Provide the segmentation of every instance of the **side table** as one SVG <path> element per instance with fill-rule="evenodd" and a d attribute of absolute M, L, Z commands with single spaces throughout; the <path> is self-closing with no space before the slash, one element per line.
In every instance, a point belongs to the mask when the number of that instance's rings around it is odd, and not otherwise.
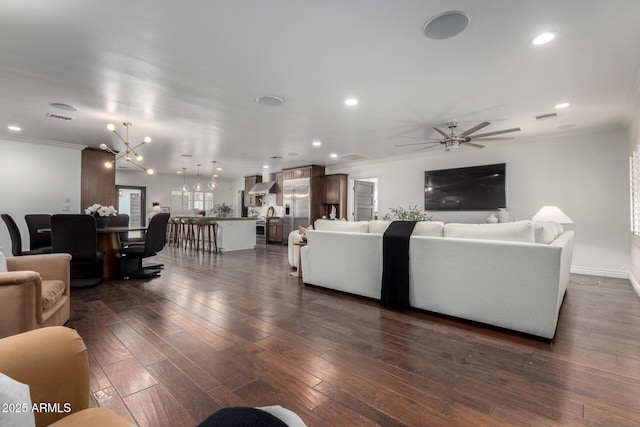
<path fill-rule="evenodd" d="M 302 258 L 300 252 L 300 248 L 307 245 L 307 241 L 303 241 L 299 242 L 293 244 L 296 246 L 299 246 L 298 251 L 298 260 L 297 271 L 295 272 L 291 272 L 288 274 L 294 277 L 302 278 L 302 273 L 301 260 Z"/>

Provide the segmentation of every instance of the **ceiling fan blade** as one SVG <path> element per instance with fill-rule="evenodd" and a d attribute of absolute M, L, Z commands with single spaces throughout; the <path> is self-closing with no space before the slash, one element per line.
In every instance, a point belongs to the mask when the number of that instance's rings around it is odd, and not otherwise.
<path fill-rule="evenodd" d="M 507 129 L 499 131 L 491 132 L 483 134 L 475 135 L 470 137 L 475 139 L 478 138 L 495 135 L 519 131 L 522 129 L 518 128 L 510 128 L 512 129 Z"/>
<path fill-rule="evenodd" d="M 435 138 L 430 138 L 411 136 L 398 136 L 402 138 L 414 139 L 418 139 L 426 141 L 432 140 L 430 141 L 439 141 L 439 139 Z"/>
<path fill-rule="evenodd" d="M 461 137 L 465 137 L 489 125 L 490 125 L 490 123 L 485 121 L 466 131 L 460 134 Z"/>
<path fill-rule="evenodd" d="M 463 144 L 476 148 L 483 148 L 486 146 L 482 145 L 476 144 L 468 142 L 466 142 Z"/>
<path fill-rule="evenodd" d="M 433 127 L 433 129 L 437 131 L 439 133 L 446 138 L 450 138 L 450 135 L 449 135 L 444 131 L 436 127 Z"/>
<path fill-rule="evenodd" d="M 396 147 L 411 146 L 427 144 L 438 144 L 441 142 L 437 141 L 438 142 L 430 141 L 425 141 L 423 142 L 409 143 L 403 144 L 399 144 L 393 145 Z"/>
<path fill-rule="evenodd" d="M 501 141 L 512 140 L 515 138 L 511 137 L 494 137 L 492 138 L 482 138 L 481 140 L 482 142 L 489 141 Z"/>
<path fill-rule="evenodd" d="M 413 151 L 422 151 L 430 149 L 438 146 L 442 144 L 441 143 L 437 143 L 430 146 L 426 147 L 424 147 Z"/>

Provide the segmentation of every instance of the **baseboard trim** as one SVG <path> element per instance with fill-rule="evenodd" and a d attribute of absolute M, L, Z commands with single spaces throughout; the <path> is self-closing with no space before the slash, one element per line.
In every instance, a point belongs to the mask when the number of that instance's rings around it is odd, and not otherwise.
<path fill-rule="evenodd" d="M 633 288 L 638 295 L 639 297 L 640 295 L 640 284 L 630 272 L 629 277 L 629 279 L 631 283 Z"/>
<path fill-rule="evenodd" d="M 630 275 L 628 271 L 616 270 L 602 269 L 582 267 L 571 266 L 571 273 L 575 274 L 579 274 L 604 277 L 625 279 L 629 279 Z"/>

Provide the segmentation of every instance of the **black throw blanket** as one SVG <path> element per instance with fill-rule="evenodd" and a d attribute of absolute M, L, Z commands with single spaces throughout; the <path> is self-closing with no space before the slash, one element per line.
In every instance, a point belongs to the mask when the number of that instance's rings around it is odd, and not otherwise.
<path fill-rule="evenodd" d="M 394 308 L 406 308 L 410 307 L 409 296 L 409 251 L 410 237 L 417 221 L 394 221 L 388 227 L 383 236 L 383 267 L 381 297 L 381 305 L 385 307 Z"/>

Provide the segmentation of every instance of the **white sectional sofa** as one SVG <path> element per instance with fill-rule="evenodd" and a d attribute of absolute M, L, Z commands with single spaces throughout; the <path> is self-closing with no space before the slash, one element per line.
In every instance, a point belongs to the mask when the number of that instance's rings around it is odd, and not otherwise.
<path fill-rule="evenodd" d="M 554 337 L 559 312 L 569 279 L 574 233 L 555 223 L 521 221 L 502 224 L 463 224 L 430 221 L 417 223 L 410 238 L 409 259 L 409 283 L 410 303 L 412 307 L 501 327 L 549 339 Z M 315 222 L 315 230 L 307 232 L 308 245 L 301 249 L 303 277 L 305 283 L 372 298 L 380 299 L 383 257 L 383 234 L 389 223 L 384 221 L 358 222 L 320 221 Z"/>

